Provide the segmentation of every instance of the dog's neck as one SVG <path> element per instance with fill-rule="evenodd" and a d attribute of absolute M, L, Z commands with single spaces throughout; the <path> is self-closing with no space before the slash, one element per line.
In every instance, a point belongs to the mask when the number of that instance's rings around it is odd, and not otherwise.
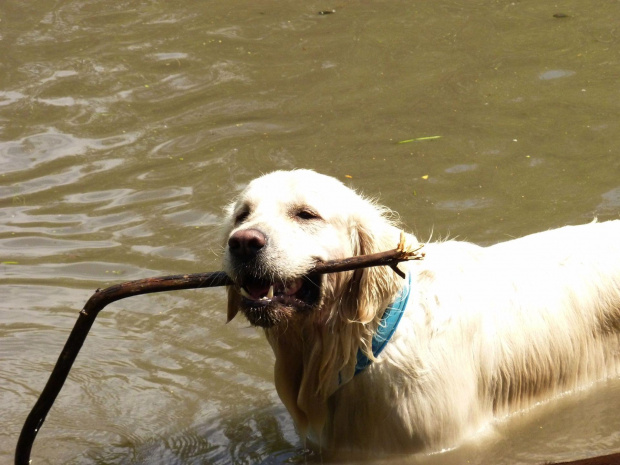
<path fill-rule="evenodd" d="M 352 380 L 355 375 L 371 364 L 386 346 L 398 326 L 410 293 L 410 272 L 404 281 L 394 273 L 394 283 L 403 282 L 394 291 L 388 305 L 384 300 L 382 307 L 384 311 L 378 313 L 376 322 L 369 324 L 373 329 L 372 344 L 368 343 L 368 351 L 353 342 L 360 339 L 359 329 L 360 325 L 351 323 L 335 328 L 309 320 L 299 324 L 292 323 L 282 330 L 267 330 L 266 334 L 276 356 L 275 373 L 276 388 L 281 399 L 291 414 L 302 436 L 308 434 L 318 437 L 327 418 L 327 399 L 342 386 Z"/>
<path fill-rule="evenodd" d="M 384 312 L 378 327 L 373 337 L 371 346 L 372 352 L 372 358 L 369 358 L 362 348 L 358 349 L 354 376 L 360 373 L 371 364 L 373 359 L 376 359 L 383 350 L 395 332 L 405 310 L 409 297 L 411 286 L 411 273 L 407 273 L 405 284 L 394 302 L 389 305 Z"/>
<path fill-rule="evenodd" d="M 287 324 L 266 330 L 266 334 L 276 356 L 275 371 L 275 384 L 280 397 L 292 416 L 302 436 L 311 431 L 311 436 L 320 436 L 328 416 L 328 400 L 340 387 L 354 379 L 360 348 L 370 360 L 374 359 L 371 343 L 390 314 L 398 315 L 403 312 L 386 312 L 398 298 L 404 288 L 408 288 L 407 283 L 389 267 L 372 267 L 353 273 L 338 273 L 326 277 L 324 284 L 326 298 L 320 309 L 304 318 L 289 320 Z M 360 246 L 354 251 L 359 256 L 389 249 L 399 238 L 400 230 L 389 227 L 379 235 L 375 229 L 360 235 Z M 372 233 L 379 237 L 361 240 Z M 377 347 L 386 345 L 378 342 Z"/>

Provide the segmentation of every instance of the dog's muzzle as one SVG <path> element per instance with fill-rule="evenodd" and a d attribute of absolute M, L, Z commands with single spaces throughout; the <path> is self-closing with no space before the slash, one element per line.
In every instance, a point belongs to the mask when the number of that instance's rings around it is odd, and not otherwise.
<path fill-rule="evenodd" d="M 321 276 L 317 274 L 312 274 L 293 277 L 280 277 L 265 265 L 265 256 L 268 246 L 268 238 L 263 232 L 257 229 L 246 229 L 237 231 L 231 235 L 228 241 L 228 250 L 232 275 L 241 298 L 240 308 L 252 325 L 264 327 L 271 327 L 295 313 L 311 310 L 316 307 L 320 299 L 321 291 Z"/>

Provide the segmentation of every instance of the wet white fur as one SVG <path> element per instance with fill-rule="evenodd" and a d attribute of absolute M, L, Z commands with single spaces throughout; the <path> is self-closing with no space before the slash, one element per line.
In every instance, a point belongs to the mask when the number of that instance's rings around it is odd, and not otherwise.
<path fill-rule="evenodd" d="M 326 277 L 322 307 L 310 315 L 297 316 L 265 333 L 276 354 L 275 378 L 277 391 L 303 434 L 311 437 L 325 450 L 405 452 L 430 451 L 455 446 L 497 416 L 523 408 L 537 401 L 620 373 L 620 220 L 560 228 L 487 247 L 454 241 L 426 244 L 426 259 L 399 265 L 414 276 L 407 309 L 397 330 L 384 351 L 362 374 L 352 377 L 356 351 L 367 346 L 387 304 L 393 300 L 403 281 L 388 267 L 365 270 L 360 283 L 350 286 L 352 273 Z M 268 236 L 265 271 L 280 279 L 302 275 L 316 258 L 327 259 L 391 249 L 398 243 L 399 231 L 381 208 L 353 192 L 335 179 L 304 170 L 277 172 L 255 179 L 230 207 L 225 229 L 227 235 L 241 228 L 259 228 Z M 291 219 L 291 206 L 310 205 L 324 220 L 310 225 Z M 234 213 L 244 204 L 252 209 L 245 223 L 234 227 Z M 231 288 L 229 316 L 235 316 L 237 301 Z M 418 242 L 409 234 L 408 241 Z"/>

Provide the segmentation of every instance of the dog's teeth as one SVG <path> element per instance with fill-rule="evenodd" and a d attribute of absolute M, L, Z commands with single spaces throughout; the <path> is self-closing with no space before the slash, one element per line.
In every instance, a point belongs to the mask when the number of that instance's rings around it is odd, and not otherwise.
<path fill-rule="evenodd" d="M 244 297 L 250 299 L 252 298 L 246 290 L 242 287 L 240 287 L 240 294 Z"/>
<path fill-rule="evenodd" d="M 267 295 L 267 299 L 272 299 L 274 296 L 274 285 L 271 285 L 269 288 Z"/>

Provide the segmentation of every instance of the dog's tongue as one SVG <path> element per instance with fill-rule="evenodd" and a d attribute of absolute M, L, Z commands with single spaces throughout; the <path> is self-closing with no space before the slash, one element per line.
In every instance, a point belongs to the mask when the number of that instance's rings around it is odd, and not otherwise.
<path fill-rule="evenodd" d="M 250 283 L 245 286 L 245 288 L 249 295 L 254 299 L 259 299 L 266 296 L 269 292 L 270 284 L 268 283 L 260 283 L 256 282 L 254 283 Z"/>

